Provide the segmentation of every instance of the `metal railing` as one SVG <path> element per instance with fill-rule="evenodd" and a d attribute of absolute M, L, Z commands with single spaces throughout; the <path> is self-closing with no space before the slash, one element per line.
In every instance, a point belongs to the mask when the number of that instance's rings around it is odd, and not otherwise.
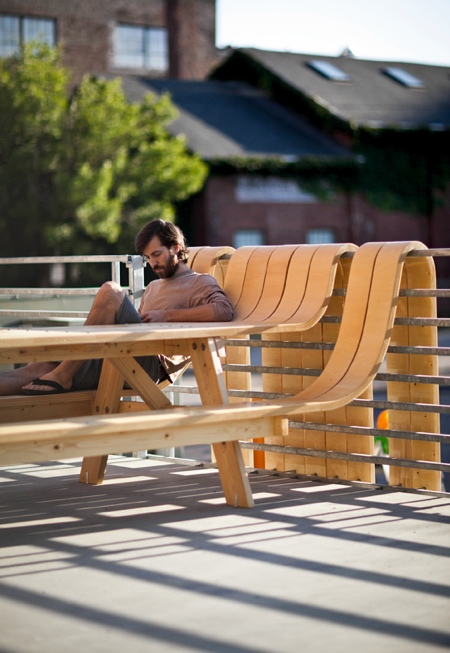
<path fill-rule="evenodd" d="M 43 300 L 48 301 L 54 299 L 60 302 L 62 298 L 93 298 L 99 287 L 71 288 L 53 286 L 48 288 L 33 287 L 35 288 L 8 287 L 0 288 L 0 305 L 9 304 L 8 308 L 0 308 L 0 319 L 4 325 L 6 319 L 11 317 L 36 320 L 61 318 L 72 319 L 85 319 L 89 311 L 89 306 L 84 310 L 65 310 L 61 308 L 39 310 L 20 307 L 26 300 Z M 72 256 L 0 258 L 0 266 L 36 265 L 48 264 L 49 266 L 75 264 L 110 264 L 110 280 L 120 283 L 121 278 L 121 267 L 125 265 L 128 275 L 128 285 L 126 289 L 135 305 L 138 305 L 143 294 L 144 284 L 143 260 L 141 256 L 135 255 L 103 255 L 99 256 Z"/>

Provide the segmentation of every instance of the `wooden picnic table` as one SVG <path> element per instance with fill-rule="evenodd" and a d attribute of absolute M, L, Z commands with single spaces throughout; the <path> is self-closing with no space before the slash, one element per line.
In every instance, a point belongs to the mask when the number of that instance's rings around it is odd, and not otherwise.
<path fill-rule="evenodd" d="M 103 370 L 96 397 L 94 413 L 111 415 L 117 412 L 124 381 L 141 396 L 147 406 L 155 410 L 171 407 L 170 401 L 135 360 L 136 356 L 163 354 L 169 356 L 180 354 L 190 356 L 203 405 L 219 405 L 229 403 L 219 356 L 220 338 L 248 333 L 251 327 L 226 323 L 154 324 L 76 327 L 61 327 L 2 330 L 0 341 L 0 363 L 15 363 L 41 361 L 104 359 Z M 253 501 L 238 441 L 228 441 L 221 443 L 212 443 L 227 502 L 233 505 L 252 506 Z M 79 479 L 95 483 L 102 482 L 107 456 L 85 458 Z"/>

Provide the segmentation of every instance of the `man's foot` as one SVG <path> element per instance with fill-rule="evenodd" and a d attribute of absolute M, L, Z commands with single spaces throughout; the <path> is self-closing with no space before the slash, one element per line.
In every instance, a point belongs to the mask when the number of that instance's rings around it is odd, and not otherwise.
<path fill-rule="evenodd" d="M 49 374 L 57 367 L 58 363 L 34 362 L 27 365 L 0 373 L 0 396 L 21 394 L 23 387 L 31 383 L 33 379 L 42 377 Z"/>
<path fill-rule="evenodd" d="M 66 388 L 58 382 L 50 379 L 45 379 L 37 378 L 22 388 L 21 393 L 27 395 L 42 395 L 59 394 L 63 393 L 70 392 L 70 388 Z"/>

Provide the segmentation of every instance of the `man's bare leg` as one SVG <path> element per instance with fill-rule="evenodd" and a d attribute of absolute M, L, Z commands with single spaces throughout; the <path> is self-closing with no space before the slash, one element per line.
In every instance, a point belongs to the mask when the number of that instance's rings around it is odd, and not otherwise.
<path fill-rule="evenodd" d="M 98 291 L 89 314 L 84 325 L 91 325 L 114 324 L 117 313 L 126 295 L 125 291 L 115 282 L 110 281 L 105 283 Z M 32 381 L 39 377 L 41 381 L 50 380 L 59 383 L 64 389 L 70 389 L 72 385 L 72 381 L 73 377 L 84 361 L 63 361 L 58 365 L 47 371 L 38 375 L 34 374 L 31 378 L 27 379 L 17 392 L 22 389 L 35 390 L 42 392 L 50 391 L 54 391 L 53 386 L 37 385 L 33 385 Z"/>
<path fill-rule="evenodd" d="M 0 373 L 0 396 L 19 394 L 23 386 L 40 377 L 50 372 L 57 367 L 57 363 L 35 362 L 26 366 Z"/>

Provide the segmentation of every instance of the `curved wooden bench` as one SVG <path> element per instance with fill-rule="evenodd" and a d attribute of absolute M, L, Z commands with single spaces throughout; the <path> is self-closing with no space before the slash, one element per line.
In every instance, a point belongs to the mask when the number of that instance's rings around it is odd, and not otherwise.
<path fill-rule="evenodd" d="M 311 323 L 320 319 L 331 296 L 337 261 L 344 251 L 356 249 L 354 245 L 340 245 L 324 246 L 323 256 L 317 256 L 321 247 L 291 246 L 256 248 L 245 248 L 232 254 L 225 280 L 226 292 L 231 294 L 236 310 L 234 324 L 246 331 L 252 330 L 258 332 L 268 329 L 275 332 L 284 326 L 280 319 L 290 320 L 289 329 L 298 322 L 300 308 L 305 324 L 300 323 L 300 327 L 307 328 Z M 83 463 L 81 478 L 89 477 L 89 482 L 101 482 L 107 456 L 103 455 L 97 458 L 91 456 Z M 100 395 L 109 397 L 107 407 L 95 401 L 95 411 L 101 414 L 108 410 L 116 413 L 119 407 L 117 393 L 104 391 L 110 381 L 102 378 Z M 224 248 L 203 248 L 195 252 L 191 260 L 192 267 L 205 264 L 205 258 L 213 263 L 223 254 Z M 151 408 L 165 407 L 167 398 L 155 388 L 150 396 L 140 393 Z M 198 379 L 203 402 L 210 403 L 209 389 Z M 54 397 L 39 399 L 42 417 L 42 404 L 49 401 L 52 406 Z M 70 394 L 56 402 L 61 411 L 64 399 L 71 401 Z M 226 468 L 226 460 L 222 454 L 222 468 Z M 134 449 L 130 440 L 126 450 Z M 310 284 L 318 286 L 308 291 Z"/>
<path fill-rule="evenodd" d="M 277 402 L 277 410 L 291 416 L 318 411 L 331 410 L 347 404 L 362 393 L 373 380 L 385 356 L 392 332 L 404 262 L 408 253 L 414 249 L 427 249 L 421 242 L 406 242 L 384 243 L 364 243 L 355 253 L 353 258 L 343 314 L 337 342 L 325 368 L 321 374 L 309 387 L 292 397 Z M 259 402 L 255 411 L 268 405 L 273 409 L 275 402 Z M 417 265 L 428 266 L 427 259 L 418 258 Z"/>
<path fill-rule="evenodd" d="M 295 396 L 280 400 L 174 409 L 169 411 L 147 411 L 130 415 L 106 415 L 39 422 L 4 425 L 0 427 L 0 451 L 2 460 L 6 463 L 44 460 L 62 457 L 116 453 L 128 448 L 145 449 L 199 443 L 218 443 L 265 436 L 285 430 L 285 419 L 319 411 L 330 410 L 345 405 L 360 394 L 372 381 L 385 355 L 392 332 L 404 260 L 410 250 L 426 248 L 419 242 L 399 243 L 369 243 L 360 247 L 353 259 L 341 327 L 335 348 L 322 374 L 307 388 Z M 34 428 L 42 432 L 37 440 Z"/>
<path fill-rule="evenodd" d="M 341 325 L 335 347 L 323 372 L 309 387 L 286 399 L 245 404 L 205 405 L 188 409 L 178 408 L 168 411 L 146 411 L 129 415 L 107 415 L 40 422 L 11 424 L 0 427 L 0 454 L 4 462 L 25 462 L 83 455 L 94 456 L 134 449 L 148 449 L 198 443 L 232 444 L 238 439 L 245 439 L 286 432 L 286 418 L 335 409 L 346 405 L 361 394 L 371 383 L 385 355 L 392 332 L 404 262 L 409 250 L 426 248 L 419 242 L 398 243 L 366 243 L 354 253 Z M 291 267 L 299 247 L 285 245 L 282 252 L 275 254 L 277 248 L 265 248 L 255 256 L 257 250 L 243 252 L 233 263 L 234 253 L 228 270 L 236 269 L 236 277 L 227 282 L 236 307 L 237 323 L 245 324 L 249 332 L 274 332 L 285 327 L 273 321 L 291 286 L 287 275 L 281 298 L 271 295 L 266 286 L 281 260 L 288 261 L 287 272 Z M 303 328 L 297 320 L 301 314 L 305 320 L 321 314 L 324 310 L 320 298 L 313 293 L 311 298 L 312 308 L 303 300 L 289 309 L 290 331 L 293 324 Z M 307 277 L 312 280 L 314 256 L 309 256 L 313 249 L 308 250 L 301 265 L 309 270 Z M 221 474 L 222 482 L 226 484 L 226 461 L 222 457 Z M 328 260 L 333 263 L 340 254 L 328 251 Z M 427 259 L 418 258 L 414 265 L 428 265 Z M 191 345 L 193 356 L 196 349 L 194 341 Z M 282 311 L 288 311 L 287 300 Z M 41 432 L 37 439 L 34 430 Z M 258 319 L 251 321 L 252 314 Z"/>

